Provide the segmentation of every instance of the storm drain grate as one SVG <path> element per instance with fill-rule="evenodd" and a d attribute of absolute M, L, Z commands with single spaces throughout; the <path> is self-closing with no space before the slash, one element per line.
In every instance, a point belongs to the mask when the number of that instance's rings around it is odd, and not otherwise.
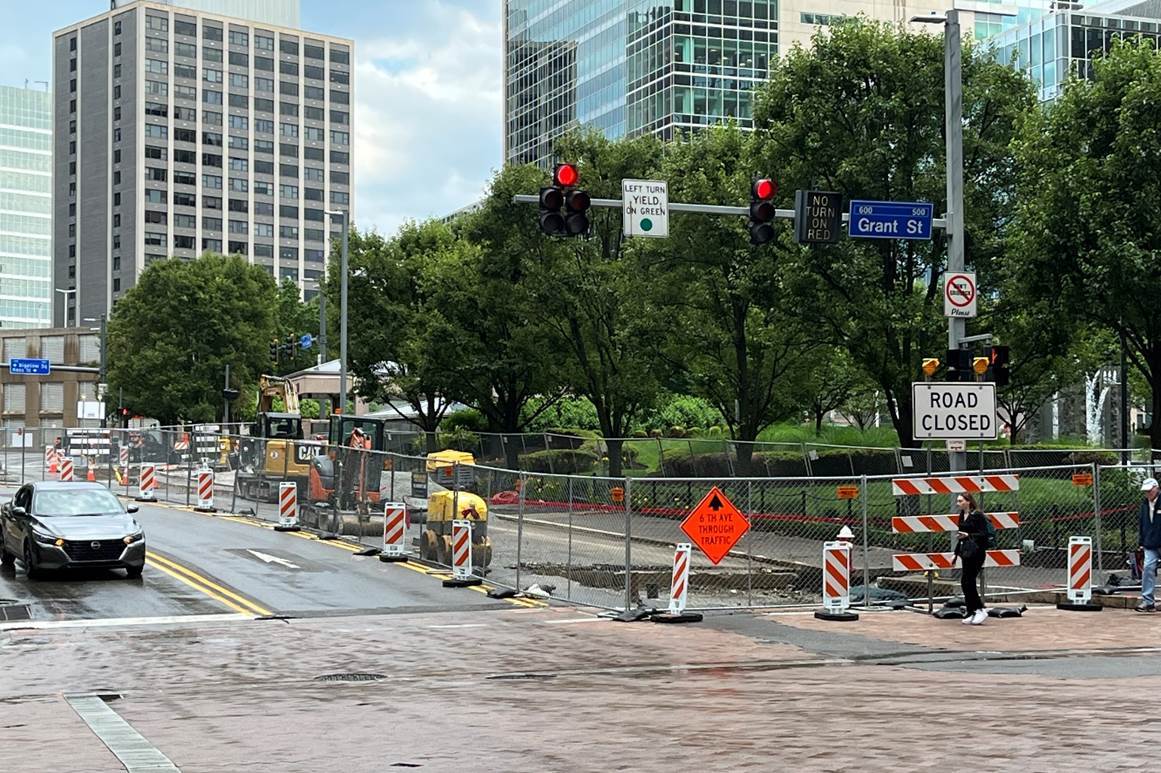
<path fill-rule="evenodd" d="M 31 614 L 30 605 L 20 603 L 15 600 L 4 599 L 0 599 L 0 621 L 12 621 L 27 620 L 31 619 Z"/>
<path fill-rule="evenodd" d="M 339 673 L 337 674 L 328 674 L 315 677 L 315 681 L 332 682 L 363 682 L 378 681 L 386 678 L 386 676 L 381 674 L 367 673 Z"/>
<path fill-rule="evenodd" d="M 501 674 L 486 677 L 486 679 L 493 680 L 546 680 L 556 678 L 556 674 L 530 673 L 513 673 L 511 674 Z"/>

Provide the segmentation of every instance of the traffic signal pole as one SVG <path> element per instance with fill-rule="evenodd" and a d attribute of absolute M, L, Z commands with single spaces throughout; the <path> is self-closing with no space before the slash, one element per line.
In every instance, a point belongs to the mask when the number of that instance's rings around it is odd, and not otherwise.
<path fill-rule="evenodd" d="M 962 53 L 961 31 L 957 11 L 953 9 L 946 12 L 945 31 L 945 82 L 946 186 L 948 210 L 946 214 L 947 258 L 947 273 L 958 273 L 964 270 L 963 132 L 962 119 L 963 98 L 961 69 Z M 957 317 L 948 317 L 948 349 L 959 349 L 966 334 L 966 319 Z M 966 470 L 966 451 L 951 451 L 949 455 L 949 467 L 952 472 Z"/>

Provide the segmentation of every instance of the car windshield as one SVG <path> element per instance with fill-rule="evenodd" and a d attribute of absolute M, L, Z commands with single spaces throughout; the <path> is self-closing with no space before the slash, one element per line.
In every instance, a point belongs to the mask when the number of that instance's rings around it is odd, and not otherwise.
<path fill-rule="evenodd" d="M 33 512 L 39 516 L 81 516 L 120 512 L 121 506 L 118 500 L 107 491 L 98 489 L 81 489 L 77 490 L 62 490 L 40 491 L 35 494 Z"/>

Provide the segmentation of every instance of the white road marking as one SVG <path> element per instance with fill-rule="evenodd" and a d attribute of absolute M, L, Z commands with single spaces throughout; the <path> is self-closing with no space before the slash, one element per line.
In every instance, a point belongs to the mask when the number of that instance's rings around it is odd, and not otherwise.
<path fill-rule="evenodd" d="M 472 628 L 487 627 L 488 624 L 482 623 L 466 623 L 462 624 L 453 624 L 431 625 L 425 627 L 436 629 L 467 628 Z"/>
<path fill-rule="evenodd" d="M 39 620 L 7 621 L 0 624 L 0 630 L 72 628 L 162 625 L 189 623 L 207 623 L 246 620 L 254 620 L 257 616 L 234 613 L 224 613 L 222 614 L 188 615 L 149 617 L 112 618 L 81 620 Z"/>
<path fill-rule="evenodd" d="M 253 555 L 257 558 L 267 563 L 275 563 L 293 569 L 300 569 L 301 567 L 285 559 L 267 554 L 253 549 L 247 549 L 247 552 Z"/>
<path fill-rule="evenodd" d="M 585 618 L 575 618 L 559 620 L 549 620 L 539 621 L 543 624 L 549 625 L 558 624 L 573 624 L 580 623 L 605 622 L 605 618 L 593 617 L 587 617 Z"/>

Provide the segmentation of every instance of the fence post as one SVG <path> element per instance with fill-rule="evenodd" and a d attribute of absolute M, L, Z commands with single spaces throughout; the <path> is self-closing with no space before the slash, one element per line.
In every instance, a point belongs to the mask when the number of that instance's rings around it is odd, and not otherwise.
<path fill-rule="evenodd" d="M 632 590 L 631 535 L 631 514 L 632 510 L 631 503 L 632 499 L 631 478 L 625 477 L 624 498 L 625 522 L 624 526 L 625 572 L 625 611 L 632 609 Z"/>
<path fill-rule="evenodd" d="M 25 471 L 25 458 L 27 446 L 27 428 L 21 428 L 20 434 L 17 436 L 20 438 L 21 448 L 21 467 L 20 484 L 22 485 L 26 482 Z"/>
<path fill-rule="evenodd" d="M 568 529 L 567 531 L 568 543 L 566 569 L 566 579 L 567 585 L 566 598 L 571 599 L 571 562 L 572 556 L 573 522 L 574 478 L 569 475 L 567 492 L 568 502 Z"/>
<path fill-rule="evenodd" d="M 753 518 L 754 514 L 753 503 L 753 479 L 747 480 L 747 499 L 746 510 L 747 518 L 750 522 L 750 527 L 747 531 L 747 544 L 746 548 L 747 566 L 747 606 L 753 606 L 752 591 L 752 548 L 754 527 Z"/>
<path fill-rule="evenodd" d="M 807 477 L 813 477 L 812 463 L 805 443 L 800 443 L 800 449 L 804 462 Z"/>
<path fill-rule="evenodd" d="M 869 524 L 868 513 L 869 505 L 868 501 L 869 495 L 867 475 L 863 474 L 861 478 L 861 488 L 860 495 L 862 515 L 863 547 L 863 607 L 870 609 L 869 588 Z"/>
<path fill-rule="evenodd" d="M 1103 550 L 1100 484 L 1100 469 L 1098 463 L 1092 463 L 1093 477 L 1094 517 L 1094 548 L 1096 555 L 1096 572 L 1103 572 Z"/>
<path fill-rule="evenodd" d="M 522 588 L 521 582 L 523 530 L 525 510 L 525 493 L 527 485 L 527 478 L 525 473 L 519 471 L 518 476 L 519 484 L 518 507 L 517 540 L 516 570 L 515 581 L 516 591 L 520 592 Z"/>
<path fill-rule="evenodd" d="M 663 477 L 665 477 L 665 472 L 663 456 L 664 451 L 661 439 L 659 437 L 655 439 L 658 446 L 658 456 L 659 474 Z"/>

